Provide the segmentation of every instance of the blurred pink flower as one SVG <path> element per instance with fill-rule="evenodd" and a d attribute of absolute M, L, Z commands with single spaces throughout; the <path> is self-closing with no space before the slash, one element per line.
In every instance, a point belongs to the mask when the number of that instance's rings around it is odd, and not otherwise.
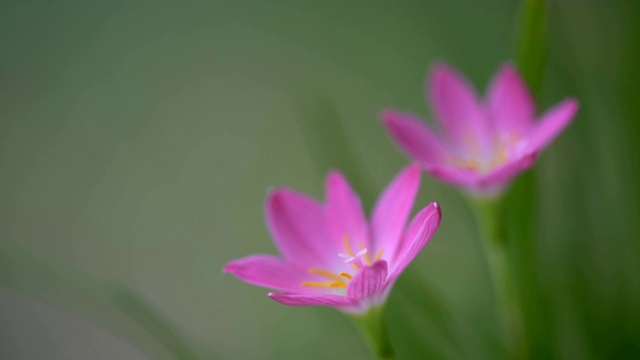
<path fill-rule="evenodd" d="M 435 130 L 415 116 L 393 110 L 383 111 L 381 115 L 384 124 L 401 149 L 412 158 L 420 162 L 427 171 L 439 179 L 481 194 L 497 193 L 515 176 L 533 166 L 538 154 L 571 122 L 578 108 L 577 100 L 568 98 L 542 115 L 540 121 L 535 121 L 534 102 L 526 86 L 513 65 L 507 63 L 502 65 L 490 84 L 485 101 L 481 102 L 472 86 L 452 68 L 445 64 L 436 65 L 431 71 L 428 83 L 428 93 L 434 114 L 442 129 Z"/>
<path fill-rule="evenodd" d="M 434 235 L 440 223 L 441 217 L 440 207 L 433 202 L 417 214 L 405 230 L 405 225 L 412 207 L 420 182 L 420 169 L 416 164 L 401 171 L 388 186 L 375 205 L 370 224 L 366 220 L 360 201 L 343 176 L 337 171 L 330 172 L 326 179 L 326 204 L 321 204 L 306 196 L 289 189 L 277 189 L 271 192 L 266 203 L 266 221 L 272 237 L 282 256 L 264 255 L 253 255 L 232 261 L 222 269 L 251 284 L 282 291 L 277 293 L 269 293 L 269 297 L 285 305 L 300 306 L 320 305 L 336 307 L 346 312 L 361 313 L 384 302 L 395 280 Z"/>

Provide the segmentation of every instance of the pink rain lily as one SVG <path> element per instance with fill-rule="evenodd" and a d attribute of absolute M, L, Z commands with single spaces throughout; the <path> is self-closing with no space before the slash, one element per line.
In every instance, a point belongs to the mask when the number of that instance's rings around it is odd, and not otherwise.
<path fill-rule="evenodd" d="M 534 102 L 525 84 L 513 65 L 506 63 L 499 70 L 491 82 L 484 102 L 480 101 L 472 85 L 452 68 L 444 64 L 436 65 L 431 71 L 428 83 L 428 93 L 434 114 L 440 125 L 439 129 L 434 129 L 415 116 L 393 110 L 385 110 L 381 115 L 384 124 L 401 149 L 412 158 L 420 162 L 427 171 L 437 178 L 480 194 L 489 194 L 498 192 L 515 176 L 533 166 L 538 155 L 572 120 L 578 108 L 577 100 L 568 98 L 544 113 L 539 121 L 535 121 Z"/>
<path fill-rule="evenodd" d="M 375 205 L 370 223 L 366 219 L 360 201 L 343 176 L 337 171 L 330 172 L 326 179 L 326 204 L 321 204 L 313 199 L 289 189 L 276 189 L 269 194 L 266 203 L 266 222 L 273 239 L 282 256 L 264 255 L 253 255 L 232 261 L 224 267 L 224 272 L 232 273 L 241 280 L 256 285 L 281 291 L 269 293 L 269 297 L 285 305 L 300 306 L 322 305 L 335 307 L 350 313 L 364 313 L 369 308 L 382 305 L 397 278 L 433 236 L 440 224 L 441 214 L 438 204 L 433 203 L 421 210 L 405 228 L 420 182 L 420 166 L 413 165 L 400 172 L 388 186 Z"/>

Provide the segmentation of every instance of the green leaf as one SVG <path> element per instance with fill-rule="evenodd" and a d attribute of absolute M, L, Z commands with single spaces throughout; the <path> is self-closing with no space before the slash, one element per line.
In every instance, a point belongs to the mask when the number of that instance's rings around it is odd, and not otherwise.
<path fill-rule="evenodd" d="M 297 98 L 298 116 L 298 123 L 308 149 L 311 155 L 319 176 L 324 177 L 330 169 L 337 169 L 344 173 L 359 194 L 365 208 L 370 208 L 375 200 L 375 196 L 371 184 L 367 181 L 368 177 L 362 166 L 362 162 L 352 149 L 334 103 L 329 97 L 308 91 L 301 91 Z"/>
<path fill-rule="evenodd" d="M 185 359 L 211 358 L 212 354 L 202 346 L 196 344 L 178 331 L 175 325 L 133 290 L 122 284 L 95 280 L 75 269 L 61 265 L 54 266 L 42 260 L 11 242 L 3 242 L 0 248 L 0 286 L 6 289 L 22 293 L 28 296 L 66 308 L 101 325 L 115 335 L 128 342 L 152 358 Z"/>

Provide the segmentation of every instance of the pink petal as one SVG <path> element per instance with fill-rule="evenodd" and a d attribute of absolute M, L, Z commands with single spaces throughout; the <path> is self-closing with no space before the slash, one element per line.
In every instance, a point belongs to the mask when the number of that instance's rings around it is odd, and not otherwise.
<path fill-rule="evenodd" d="M 352 298 L 360 300 L 364 300 L 373 297 L 377 294 L 381 294 L 385 286 L 387 278 L 387 262 L 383 260 L 378 260 L 370 266 L 366 266 L 349 282 L 347 290 L 347 295 Z"/>
<path fill-rule="evenodd" d="M 316 201 L 304 195 L 288 189 L 279 189 L 272 191 L 268 198 L 266 206 L 266 215 L 267 225 L 279 250 L 288 261 L 307 266 L 319 266 L 325 264 L 328 259 L 334 259 L 338 250 L 327 242 L 329 238 L 324 210 Z"/>
<path fill-rule="evenodd" d="M 501 133 L 512 134 L 516 136 L 522 136 L 533 126 L 534 110 L 534 103 L 526 85 L 520 76 L 516 68 L 511 63 L 505 63 L 500 69 L 493 79 L 488 91 L 487 97 L 489 110 L 491 117 L 494 122 L 494 129 Z"/>
<path fill-rule="evenodd" d="M 398 112 L 391 110 L 386 110 L 381 115 L 382 121 L 393 138 L 400 148 L 411 157 L 427 165 L 436 164 L 441 163 L 445 156 L 445 150 L 435 134 L 423 121 L 411 115 Z"/>
<path fill-rule="evenodd" d="M 415 234 L 415 236 L 403 252 L 399 253 L 392 265 L 392 273 L 390 277 L 390 281 L 395 280 L 400 274 L 412 261 L 433 236 L 438 228 L 441 221 L 441 211 L 438 203 L 432 203 L 420 212 L 415 218 L 419 220 L 412 222 L 407 232 L 407 236 L 414 236 L 410 234 Z M 417 221 L 422 220 L 422 223 L 419 230 L 416 232 Z"/>
<path fill-rule="evenodd" d="M 345 296 L 326 294 L 310 294 L 288 293 L 269 293 L 268 296 L 274 300 L 282 304 L 292 306 L 334 306 L 336 307 L 353 306 L 357 305 L 357 301 Z"/>
<path fill-rule="evenodd" d="M 570 98 L 557 105 L 545 113 L 542 117 L 541 121 L 537 124 L 528 137 L 527 148 L 533 151 L 539 151 L 546 147 L 557 135 L 559 135 L 573 119 L 578 109 L 578 104 L 577 100 Z"/>
<path fill-rule="evenodd" d="M 231 261 L 222 269 L 226 273 L 230 273 L 242 280 L 248 283 L 272 289 L 294 291 L 301 290 L 300 283 L 305 280 L 306 271 L 292 264 L 287 263 L 283 259 L 270 255 L 253 255 L 247 257 Z"/>
<path fill-rule="evenodd" d="M 352 246 L 361 243 L 369 247 L 368 228 L 367 223 L 360 200 L 341 173 L 337 171 L 331 171 L 327 177 L 325 182 L 326 194 L 327 198 L 326 213 L 328 223 L 336 249 L 341 249 L 343 240 L 346 235 L 352 242 Z"/>
<path fill-rule="evenodd" d="M 475 171 L 458 168 L 444 165 L 446 166 L 435 166 L 427 167 L 426 170 L 432 175 L 438 179 L 456 186 L 471 186 L 477 182 L 479 178 L 478 173 Z"/>
<path fill-rule="evenodd" d="M 477 185 L 480 190 L 485 189 L 497 189 L 503 186 L 510 180 L 517 175 L 533 166 L 537 157 L 538 153 L 525 153 L 525 154 L 502 165 L 494 169 L 485 175 L 479 180 Z"/>
<path fill-rule="evenodd" d="M 435 203 L 431 203 L 430 205 L 424 208 L 416 214 L 407 227 L 401 242 L 399 243 L 397 248 L 393 251 L 390 257 L 391 261 L 398 260 L 398 258 L 402 256 L 413 242 L 423 225 L 428 216 L 430 216 L 433 211 L 433 206 L 435 206 Z"/>
<path fill-rule="evenodd" d="M 420 168 L 416 164 L 405 168 L 398 174 L 386 188 L 377 202 L 374 208 L 372 216 L 372 232 L 374 247 L 376 249 L 394 249 L 399 241 L 419 187 L 420 181 Z"/>
<path fill-rule="evenodd" d="M 491 143 L 491 134 L 481 106 L 478 102 L 475 90 L 465 79 L 449 66 L 442 64 L 434 67 L 430 74 L 429 91 L 432 107 L 437 118 L 448 133 L 459 151 L 463 151 L 469 154 L 489 154 Z"/>

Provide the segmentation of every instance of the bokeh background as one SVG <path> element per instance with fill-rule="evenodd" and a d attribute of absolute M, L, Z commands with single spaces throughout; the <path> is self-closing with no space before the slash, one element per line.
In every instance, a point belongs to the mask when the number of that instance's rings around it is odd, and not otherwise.
<path fill-rule="evenodd" d="M 284 307 L 266 298 L 266 291 L 220 273 L 226 261 L 253 253 L 276 252 L 263 222 L 263 202 L 268 188 L 285 185 L 322 199 L 324 174 L 330 167 L 345 171 L 369 210 L 377 194 L 406 162 L 376 119 L 381 108 L 394 107 L 432 117 L 424 102 L 423 82 L 430 63 L 446 60 L 464 72 L 481 92 L 501 62 L 514 58 L 519 1 L 337 2 L 214 2 L 209 4 L 108 2 L 20 2 L 0 4 L 0 354 L 3 359 L 370 359 L 369 352 L 347 320 L 332 309 Z M 533 249 L 536 285 L 532 291 L 544 328 L 534 345 L 551 359 L 640 358 L 640 120 L 639 1 L 555 1 L 548 3 L 549 49 L 539 111 L 570 95 L 578 98 L 582 107 L 573 125 L 542 155 L 534 171 L 539 206 Z M 416 208 L 438 200 L 445 213 L 440 231 L 410 268 L 420 285 L 403 276 L 390 299 L 388 317 L 392 339 L 401 358 L 490 359 L 496 356 L 495 324 L 489 281 L 473 216 L 458 191 L 424 176 Z"/>

